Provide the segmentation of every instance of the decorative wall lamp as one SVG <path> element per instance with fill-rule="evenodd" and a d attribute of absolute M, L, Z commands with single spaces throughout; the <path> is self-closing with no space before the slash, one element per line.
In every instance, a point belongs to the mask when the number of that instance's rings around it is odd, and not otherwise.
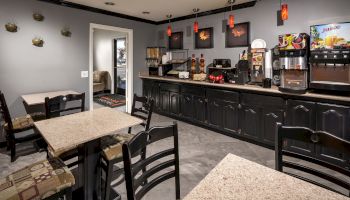
<path fill-rule="evenodd" d="M 281 17 L 283 21 L 284 21 L 288 20 L 289 16 L 288 5 L 286 2 L 282 3 L 281 1 Z"/>
<path fill-rule="evenodd" d="M 43 21 L 45 17 L 41 14 L 37 12 L 33 14 L 33 18 L 35 21 L 39 21 L 39 22 Z"/>
<path fill-rule="evenodd" d="M 43 47 L 44 42 L 42 38 L 36 37 L 33 39 L 32 40 L 32 44 L 35 46 L 39 47 Z"/>
<path fill-rule="evenodd" d="M 7 23 L 5 26 L 6 30 L 9 32 L 10 32 L 14 33 L 18 31 L 18 28 L 16 24 L 14 23 Z"/>
<path fill-rule="evenodd" d="M 232 30 L 234 28 L 235 22 L 235 18 L 233 14 L 230 14 L 229 16 L 228 23 L 229 21 L 229 26 Z M 231 11 L 232 13 L 232 9 L 234 2 L 235 4 L 235 0 L 228 0 L 228 3 L 231 7 Z"/>
<path fill-rule="evenodd" d="M 172 28 L 170 24 L 170 19 L 171 21 L 172 15 L 170 14 L 166 16 L 169 22 L 167 29 L 167 35 L 170 37 L 172 34 Z"/>
<path fill-rule="evenodd" d="M 65 27 L 61 30 L 61 34 L 66 37 L 71 37 L 72 34 L 69 28 L 70 27 Z"/>
<path fill-rule="evenodd" d="M 195 19 L 196 17 L 193 28 L 195 33 L 198 33 L 199 25 L 197 19 L 199 10 L 201 10 L 199 8 L 194 8 L 196 9 L 193 9 L 194 14 L 195 12 Z"/>

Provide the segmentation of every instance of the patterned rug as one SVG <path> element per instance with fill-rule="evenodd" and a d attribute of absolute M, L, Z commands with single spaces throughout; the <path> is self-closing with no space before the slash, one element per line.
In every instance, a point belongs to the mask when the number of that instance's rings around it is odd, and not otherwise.
<path fill-rule="evenodd" d="M 94 102 L 98 103 L 104 106 L 109 106 L 107 107 L 113 108 L 123 106 L 126 104 L 125 96 L 120 95 L 116 94 L 101 94 L 103 95 L 98 95 L 94 97 Z"/>

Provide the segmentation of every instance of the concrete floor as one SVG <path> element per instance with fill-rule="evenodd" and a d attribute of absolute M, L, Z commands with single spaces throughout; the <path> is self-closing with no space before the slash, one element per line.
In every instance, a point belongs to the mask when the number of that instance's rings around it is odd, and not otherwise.
<path fill-rule="evenodd" d="M 274 167 L 274 152 L 271 150 L 214 132 L 179 121 L 178 123 L 179 131 L 180 176 L 181 188 L 181 199 L 192 190 L 229 152 L 239 156 L 272 168 Z M 20 157 L 13 163 L 10 162 L 9 152 L 6 152 L 6 149 L 0 149 L 0 177 L 3 177 L 10 173 L 18 170 L 32 163 L 46 158 L 46 153 L 34 153 Z M 175 199 L 175 190 L 174 179 L 171 179 L 156 187 L 144 197 L 145 200 L 168 200 Z M 165 125 L 171 123 L 173 119 L 154 114 L 152 120 L 152 126 L 157 125 Z M 148 150 L 151 154 L 158 151 L 168 146 L 172 142 L 170 140 L 152 145 Z M 123 183 L 114 187 L 122 196 L 126 200 L 125 187 Z M 18 146 L 26 152 L 33 150 L 30 144 Z M 133 129 L 134 133 L 139 131 L 142 127 L 137 127 Z"/>

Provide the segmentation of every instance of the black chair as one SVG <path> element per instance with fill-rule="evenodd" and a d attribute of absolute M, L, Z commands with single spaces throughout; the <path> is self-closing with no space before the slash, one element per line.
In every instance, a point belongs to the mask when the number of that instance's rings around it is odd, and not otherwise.
<path fill-rule="evenodd" d="M 46 118 L 48 119 L 62 116 L 76 113 L 85 111 L 85 93 L 80 93 L 82 94 L 70 94 L 63 96 L 59 96 L 51 98 L 46 97 L 45 100 L 45 108 Z M 49 146 L 48 148 L 48 157 L 58 157 L 62 159 L 63 161 L 67 161 L 78 156 L 79 154 L 79 149 L 77 148 L 71 149 L 67 151 L 61 153 L 59 152 L 53 152 Z M 71 168 L 71 167 L 75 166 L 81 162 L 83 161 L 79 158 L 78 160 L 70 163 L 66 163 L 67 166 Z"/>
<path fill-rule="evenodd" d="M 127 196 L 128 200 L 139 200 L 148 192 L 157 185 L 166 180 L 175 177 L 176 199 L 180 199 L 180 187 L 179 164 L 178 141 L 178 128 L 175 121 L 174 124 L 167 127 L 156 127 L 152 128 L 148 131 L 142 132 L 136 135 L 131 141 L 124 143 L 122 147 L 123 151 L 123 156 Z M 140 160 L 132 164 L 132 158 L 139 155 L 141 151 L 141 155 L 145 151 L 146 147 L 151 144 L 172 136 L 174 140 L 174 147 L 157 153 Z M 172 167 L 175 167 L 175 169 L 158 176 L 149 181 L 153 175 L 160 174 L 164 170 Z M 174 157 L 163 162 L 158 163 L 160 159 L 168 158 L 170 157 Z M 147 166 L 156 163 L 158 164 L 148 170 Z M 146 170 L 139 174 L 143 169 L 146 169 Z"/>
<path fill-rule="evenodd" d="M 104 182 L 104 199 L 109 199 L 111 190 L 111 185 L 113 174 L 123 169 L 119 169 L 113 172 L 113 166 L 117 163 L 122 162 L 122 144 L 126 142 L 131 140 L 134 136 L 131 132 L 132 127 L 129 127 L 128 134 L 119 134 L 103 138 L 101 143 L 102 149 L 101 164 L 101 168 L 105 173 L 105 179 L 101 181 Z M 131 112 L 131 116 L 134 116 L 143 120 L 143 123 L 139 124 L 147 130 L 149 129 L 150 124 L 153 111 L 154 102 L 151 98 L 149 101 L 146 97 L 140 97 L 134 94 L 133 103 Z M 141 155 L 142 159 L 146 155 Z M 100 177 L 103 178 L 103 176 Z"/>
<path fill-rule="evenodd" d="M 328 162 L 323 160 L 318 159 L 314 157 L 307 156 L 294 152 L 287 150 L 283 149 L 286 139 L 300 141 L 309 143 L 313 143 L 321 146 L 326 147 L 335 151 L 346 155 L 350 155 L 350 142 L 337 137 L 323 131 L 314 131 L 308 128 L 302 127 L 293 127 L 283 126 L 278 122 L 276 130 L 275 159 L 275 166 L 276 170 L 283 172 L 295 177 L 341 194 L 343 194 L 337 190 L 319 182 L 303 176 L 298 175 L 294 172 L 284 172 L 283 167 L 292 169 L 312 175 L 318 177 L 343 188 L 347 190 L 348 192 L 346 196 L 350 196 L 350 183 L 347 182 L 330 174 L 324 172 L 309 166 L 304 165 L 299 162 L 300 161 L 306 162 L 318 165 L 330 170 L 332 170 L 349 178 L 350 174 L 349 169 Z M 286 160 L 282 158 L 285 156 L 295 159 L 293 161 L 290 159 Z M 296 158 L 298 161 L 294 161 Z"/>
<path fill-rule="evenodd" d="M 30 115 L 28 115 L 12 119 L 3 93 L 0 90 L 0 112 L 2 115 L 5 122 L 4 127 L 5 133 L 6 131 L 7 142 L 7 146 L 8 150 L 11 150 L 11 162 L 14 162 L 16 159 L 16 144 L 26 142 L 33 141 L 38 139 L 41 138 L 40 134 L 34 131 L 34 121 Z M 18 136 L 18 133 L 23 133 L 24 131 L 28 131 L 33 129 L 34 133 L 24 136 Z"/>

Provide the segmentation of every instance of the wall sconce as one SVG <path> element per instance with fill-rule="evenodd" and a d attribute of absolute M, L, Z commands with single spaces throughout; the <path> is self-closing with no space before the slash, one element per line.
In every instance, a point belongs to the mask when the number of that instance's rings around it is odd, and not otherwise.
<path fill-rule="evenodd" d="M 35 13 L 33 14 L 33 18 L 35 21 L 39 21 L 39 22 L 43 21 L 45 17 L 41 14 L 39 13 Z"/>
<path fill-rule="evenodd" d="M 5 26 L 6 30 L 9 32 L 10 32 L 14 33 L 18 31 L 18 28 L 16 24 L 14 23 L 7 23 Z"/>
<path fill-rule="evenodd" d="M 43 39 L 42 39 L 38 37 L 34 37 L 36 38 L 32 39 L 32 44 L 35 46 L 39 47 L 43 47 L 44 42 Z"/>
<path fill-rule="evenodd" d="M 66 37 L 71 37 L 72 34 L 69 28 L 70 27 L 66 27 L 61 30 L 61 34 Z"/>

